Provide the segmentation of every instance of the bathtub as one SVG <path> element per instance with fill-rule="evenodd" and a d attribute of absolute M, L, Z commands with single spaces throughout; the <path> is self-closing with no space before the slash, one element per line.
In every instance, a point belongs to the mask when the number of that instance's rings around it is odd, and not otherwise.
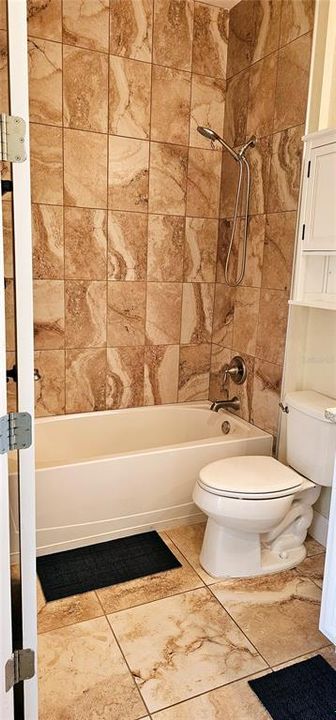
<path fill-rule="evenodd" d="M 231 456 L 246 454 L 271 454 L 273 437 L 230 413 L 210 411 L 209 402 L 168 405 L 44 418 L 36 420 L 36 490 L 37 512 L 37 545 L 39 554 L 51 553 L 127 535 L 201 520 L 202 516 L 192 501 L 192 490 L 200 469 L 209 462 Z M 12 548 L 17 540 L 16 477 L 14 468 L 11 473 L 10 482 L 13 529 Z M 222 428 L 224 422 L 229 423 L 229 431 L 226 435 Z"/>

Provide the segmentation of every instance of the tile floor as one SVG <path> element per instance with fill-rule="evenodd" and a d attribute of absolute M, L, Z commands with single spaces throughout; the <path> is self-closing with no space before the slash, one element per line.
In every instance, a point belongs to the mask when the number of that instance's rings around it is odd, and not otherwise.
<path fill-rule="evenodd" d="M 268 720 L 269 716 L 249 688 L 246 680 L 319 652 L 336 667 L 335 653 L 318 629 L 318 622 L 325 549 L 312 539 L 307 539 L 307 558 L 297 569 L 264 578 L 217 582 L 201 569 L 198 558 L 204 530 L 204 524 L 176 528 L 160 534 L 180 561 L 183 567 L 168 572 L 43 605 L 43 598 L 39 603 L 39 664 L 40 720 L 191 720 Z"/>

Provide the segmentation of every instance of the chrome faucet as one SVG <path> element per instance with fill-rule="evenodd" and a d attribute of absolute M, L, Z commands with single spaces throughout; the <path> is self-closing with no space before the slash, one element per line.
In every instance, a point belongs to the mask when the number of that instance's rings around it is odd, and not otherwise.
<path fill-rule="evenodd" d="M 216 412 L 217 412 L 221 409 L 226 409 L 239 410 L 240 408 L 240 399 L 236 396 L 233 397 L 233 398 L 225 400 L 221 400 L 212 402 L 210 409 Z"/>

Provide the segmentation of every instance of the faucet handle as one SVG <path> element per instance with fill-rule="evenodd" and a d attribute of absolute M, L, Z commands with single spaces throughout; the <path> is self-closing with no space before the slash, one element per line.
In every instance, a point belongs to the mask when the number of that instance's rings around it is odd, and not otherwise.
<path fill-rule="evenodd" d="M 244 383 L 246 379 L 247 375 L 247 370 L 245 362 L 241 356 L 235 356 L 230 362 L 230 364 L 224 367 L 224 385 L 229 376 L 235 384 L 239 385 Z"/>

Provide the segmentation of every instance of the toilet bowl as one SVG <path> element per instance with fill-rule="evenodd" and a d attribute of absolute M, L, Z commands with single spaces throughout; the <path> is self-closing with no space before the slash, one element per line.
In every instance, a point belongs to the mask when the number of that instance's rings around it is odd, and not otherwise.
<path fill-rule="evenodd" d="M 320 493 L 320 488 L 271 457 L 263 456 L 244 456 L 219 460 L 203 468 L 193 494 L 193 501 L 208 517 L 200 559 L 202 567 L 213 577 L 247 577 L 276 572 L 293 567 L 305 558 L 304 541 L 313 516 L 312 506 Z"/>
<path fill-rule="evenodd" d="M 304 542 L 313 518 L 313 505 L 319 497 L 321 486 L 331 486 L 336 446 L 336 424 L 328 421 L 325 410 L 335 405 L 336 400 L 312 391 L 300 391 L 289 394 L 286 398 L 287 427 L 286 429 L 288 466 L 269 456 L 242 456 L 223 459 L 210 464 L 202 469 L 193 492 L 193 501 L 208 517 L 200 558 L 201 566 L 214 578 L 259 576 L 295 567 L 303 560 L 306 554 Z"/>

